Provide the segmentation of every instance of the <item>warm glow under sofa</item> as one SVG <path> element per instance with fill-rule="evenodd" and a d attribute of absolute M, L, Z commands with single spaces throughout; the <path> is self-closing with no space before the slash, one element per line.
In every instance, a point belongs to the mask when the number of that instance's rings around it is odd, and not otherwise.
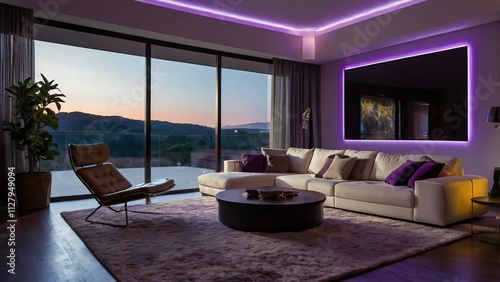
<path fill-rule="evenodd" d="M 203 174 L 198 179 L 201 194 L 215 196 L 218 192 L 229 189 L 271 186 L 317 191 L 326 195 L 325 206 L 418 222 L 443 226 L 471 218 L 472 206 L 471 197 L 486 196 L 488 192 L 488 181 L 485 177 L 474 175 L 464 175 L 461 158 L 433 155 L 424 155 L 420 154 L 410 155 L 389 154 L 375 151 L 312 149 L 291 148 L 287 149 L 269 149 L 263 148 L 262 153 L 269 163 L 271 157 L 278 156 L 287 158 L 288 162 L 287 172 L 242 172 L 242 160 L 229 160 L 224 162 L 224 172 Z M 414 181 L 414 187 L 390 185 L 384 181 L 391 173 L 408 161 L 420 161 L 425 158 L 445 164 L 437 177 Z M 340 155 L 357 159 L 346 180 L 328 179 L 314 177 L 324 168 L 329 156 Z M 486 207 L 474 204 L 474 217 L 487 213 Z"/>

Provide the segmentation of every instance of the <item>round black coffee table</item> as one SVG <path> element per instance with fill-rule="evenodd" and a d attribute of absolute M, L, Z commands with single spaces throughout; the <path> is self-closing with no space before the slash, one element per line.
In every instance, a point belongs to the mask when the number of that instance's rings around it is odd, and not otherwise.
<path fill-rule="evenodd" d="M 260 187 L 251 189 L 256 189 L 293 191 L 299 191 L 297 197 L 286 199 L 274 199 L 248 198 L 243 195 L 247 189 L 245 188 L 227 190 L 217 193 L 216 198 L 218 202 L 218 213 L 219 221 L 225 225 L 232 228 L 246 231 L 269 232 L 278 232 L 299 231 L 318 226 L 323 223 L 323 203 L 326 198 L 324 194 L 318 192 L 312 191 L 283 188 L 270 186 L 271 187 Z"/>
<path fill-rule="evenodd" d="M 500 226 L 499 224 L 498 230 L 499 231 L 494 233 L 488 232 L 479 233 L 476 237 L 477 237 L 481 240 L 480 241 L 495 245 L 500 245 Z M 471 201 L 478 204 L 483 205 L 495 207 L 500 207 L 500 198 L 480 197 L 472 197 Z M 473 227 L 473 223 L 471 220 L 471 233 L 474 234 Z M 472 209 L 472 214 L 474 214 L 473 211 L 473 206 Z M 497 219 L 500 219 L 498 216 Z"/>

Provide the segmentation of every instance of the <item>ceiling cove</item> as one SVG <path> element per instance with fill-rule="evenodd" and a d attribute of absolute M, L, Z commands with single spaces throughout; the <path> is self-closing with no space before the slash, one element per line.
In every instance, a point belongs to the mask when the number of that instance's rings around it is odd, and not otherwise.
<path fill-rule="evenodd" d="M 346 2 L 341 2 L 329 1 L 329 5 L 325 6 L 325 3 L 313 2 L 308 3 L 308 6 L 296 7 L 294 12 L 294 5 L 287 5 L 284 3 L 292 3 L 295 1 L 267 2 L 258 5 L 254 2 L 250 3 L 252 7 L 246 8 L 244 0 L 217 0 L 211 1 L 189 0 L 137 0 L 135 1 L 159 6 L 167 8 L 222 20 L 256 27 L 295 35 L 308 37 L 320 35 L 355 23 L 422 2 L 427 0 L 378 0 L 352 2 L 351 6 L 340 11 L 331 12 L 334 18 L 328 18 L 328 10 L 315 17 L 316 13 L 323 9 L 335 9 L 336 7 L 345 6 Z M 301 13 L 300 8 L 305 8 L 303 14 L 309 13 L 309 17 L 304 15 L 301 17 L 293 13 Z M 320 18 L 323 22 L 319 23 L 316 18 Z M 290 6 L 286 9 L 282 7 Z M 282 15 L 286 13 L 288 17 Z"/>

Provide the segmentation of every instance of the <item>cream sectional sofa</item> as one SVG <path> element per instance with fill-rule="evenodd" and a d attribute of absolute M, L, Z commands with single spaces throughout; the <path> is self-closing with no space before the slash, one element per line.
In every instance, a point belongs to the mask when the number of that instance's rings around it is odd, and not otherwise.
<path fill-rule="evenodd" d="M 201 193 L 214 196 L 220 191 L 237 188 L 247 188 L 263 186 L 274 186 L 316 191 L 326 195 L 325 206 L 418 222 L 442 226 L 465 220 L 471 217 L 471 197 L 486 196 L 488 192 L 488 182 L 485 177 L 474 175 L 464 175 L 461 168 L 462 162 L 460 158 L 432 155 L 426 156 L 437 162 L 446 163 L 438 177 L 415 181 L 415 187 L 389 185 L 384 181 L 389 174 L 408 160 L 419 161 L 425 155 L 402 155 L 371 151 L 315 149 L 290 148 L 286 150 L 273 149 L 272 154 L 287 155 L 289 160 L 289 168 L 287 173 L 279 173 L 241 172 L 241 160 L 229 160 L 224 162 L 224 172 L 206 174 L 199 176 L 198 180 Z M 347 180 L 339 180 L 316 178 L 315 176 L 323 167 L 328 157 L 334 154 L 341 154 L 358 159 Z M 474 204 L 474 216 L 478 216 L 487 212 L 486 207 Z M 266 154 L 265 148 L 262 154 Z"/>

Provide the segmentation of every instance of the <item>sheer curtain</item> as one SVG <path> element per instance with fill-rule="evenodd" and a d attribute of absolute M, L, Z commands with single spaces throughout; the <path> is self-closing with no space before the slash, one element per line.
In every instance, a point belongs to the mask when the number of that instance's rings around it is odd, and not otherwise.
<path fill-rule="evenodd" d="M 1 70 L 0 74 L 1 78 L 0 83 L 1 94 L 0 105 L 2 121 L 10 120 L 14 106 L 13 102 L 5 88 L 15 83 L 28 77 L 33 77 L 33 55 L 34 49 L 33 20 L 33 10 L 22 8 L 0 3 L 0 62 Z M 10 167 L 16 167 L 16 172 L 24 171 L 25 166 L 22 152 L 16 151 L 8 133 L 2 130 L 0 141 L 1 158 L 0 165 L 0 201 L 5 202 L 7 198 L 7 169 Z"/>
<path fill-rule="evenodd" d="M 272 112 L 271 117 L 271 122 L 270 145 L 274 148 L 282 148 L 295 147 L 304 148 L 321 147 L 320 132 L 320 66 L 311 64 L 296 62 L 280 59 L 273 59 L 273 65 L 274 69 L 273 76 L 273 87 L 271 103 Z M 309 107 L 308 119 L 303 120 L 303 115 Z"/>

